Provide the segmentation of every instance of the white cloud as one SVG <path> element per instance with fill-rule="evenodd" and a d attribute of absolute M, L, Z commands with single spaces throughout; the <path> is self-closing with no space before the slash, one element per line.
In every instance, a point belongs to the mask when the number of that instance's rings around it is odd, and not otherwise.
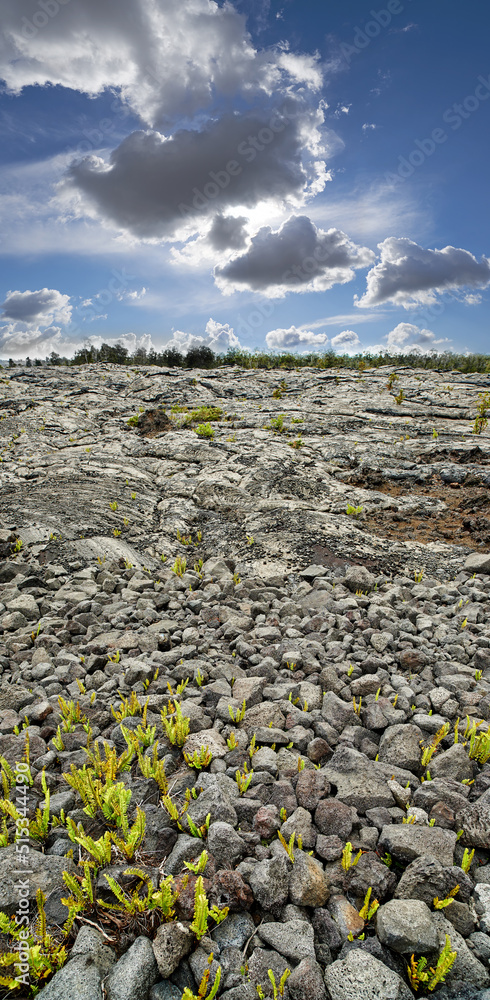
<path fill-rule="evenodd" d="M 375 124 L 371 123 L 364 123 L 362 126 L 362 131 L 366 133 L 372 130 L 375 130 L 379 127 Z"/>
<path fill-rule="evenodd" d="M 55 322 L 68 323 L 71 318 L 72 308 L 69 295 L 65 295 L 54 289 L 43 288 L 36 291 L 9 291 L 4 301 L 0 306 L 3 312 L 3 319 L 25 324 L 47 326 Z"/>
<path fill-rule="evenodd" d="M 43 357 L 55 350 L 60 353 L 60 345 L 68 346 L 63 339 L 62 328 L 56 324 L 70 325 L 72 314 L 72 307 L 69 296 L 54 289 L 43 288 L 35 291 L 9 291 L 0 307 L 3 313 L 0 319 L 0 355 L 14 358 L 29 356 L 33 358 Z"/>
<path fill-rule="evenodd" d="M 2 25 L 5 42 L 0 55 L 0 75 L 6 82 L 9 92 L 16 94 L 29 85 L 59 85 L 95 96 L 110 88 L 117 88 L 128 105 L 144 122 L 154 125 L 178 116 L 192 116 L 200 109 L 211 104 L 215 96 L 225 99 L 238 92 L 251 97 L 259 93 L 268 96 L 291 83 L 317 91 L 322 79 L 318 57 L 285 51 L 285 46 L 257 51 L 245 27 L 245 18 L 229 3 L 219 5 L 211 0 L 106 0 L 49 0 L 34 5 L 31 0 L 2 0 Z"/>
<path fill-rule="evenodd" d="M 36 327 L 13 323 L 0 326 L 0 353 L 1 357 L 23 358 L 28 356 L 33 359 L 42 358 L 54 351 L 58 353 L 64 353 L 61 349 L 64 343 L 61 328 L 53 325 L 43 329 Z M 71 345 L 67 345 L 71 349 Z"/>
<path fill-rule="evenodd" d="M 233 330 L 228 324 L 222 324 L 210 318 L 206 326 L 204 336 L 195 335 L 180 331 L 175 331 L 171 339 L 163 345 L 164 349 L 175 349 L 184 354 L 192 348 L 207 346 L 216 354 L 226 353 L 230 349 L 248 350 L 243 348 Z"/>
<path fill-rule="evenodd" d="M 265 293 L 272 297 L 282 297 L 288 292 L 323 291 L 339 283 L 343 284 L 355 277 L 355 269 L 367 267 L 374 261 L 374 253 L 367 248 L 354 244 L 344 232 L 334 229 L 326 231 L 317 229 L 307 216 L 292 216 L 276 232 L 267 227 L 262 228 L 251 241 L 247 251 L 223 266 L 215 268 L 216 283 L 225 293 L 244 288 Z"/>
<path fill-rule="evenodd" d="M 291 349 L 298 346 L 313 348 L 320 348 L 324 349 L 328 343 L 328 338 L 326 334 L 316 334 L 311 331 L 296 328 L 294 325 L 287 329 L 278 329 L 268 332 L 266 336 L 266 340 L 267 346 L 271 349 Z"/>
<path fill-rule="evenodd" d="M 436 303 L 438 295 L 446 291 L 459 291 L 466 287 L 475 288 L 487 287 L 490 283 L 490 260 L 484 255 L 480 262 L 468 251 L 448 246 L 441 250 L 427 250 L 407 238 L 390 237 L 379 244 L 382 259 L 367 274 L 367 289 L 363 297 L 355 303 L 361 307 L 369 307 L 384 302 L 391 302 L 409 308 L 418 304 L 430 305 Z"/>
<path fill-rule="evenodd" d="M 354 331 L 346 330 L 333 337 L 331 342 L 333 347 L 337 350 L 342 349 L 346 351 L 361 347 L 361 342 L 357 334 Z"/>
<path fill-rule="evenodd" d="M 400 322 L 387 336 L 387 349 L 393 352 L 400 350 L 404 353 L 414 350 L 425 351 L 431 351 L 436 350 L 441 345 L 445 345 L 451 342 L 448 338 L 437 338 L 433 332 L 427 329 L 422 329 L 412 323 Z"/>

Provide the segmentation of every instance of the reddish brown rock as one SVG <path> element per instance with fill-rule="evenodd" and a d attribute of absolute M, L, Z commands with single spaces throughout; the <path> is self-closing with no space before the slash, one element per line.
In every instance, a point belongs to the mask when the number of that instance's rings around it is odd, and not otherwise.
<path fill-rule="evenodd" d="M 295 789 L 298 805 L 303 807 L 311 812 L 315 810 L 320 800 L 329 794 L 330 789 L 330 785 L 325 776 L 320 771 L 304 769 L 299 775 Z"/>
<path fill-rule="evenodd" d="M 251 890 L 238 871 L 222 870 L 215 875 L 212 881 L 210 896 L 211 901 L 221 907 L 228 906 L 231 912 L 237 912 L 249 910 L 253 903 L 254 898 Z"/>
<path fill-rule="evenodd" d="M 281 825 L 281 820 L 278 807 L 272 804 L 261 806 L 255 815 L 253 824 L 254 828 L 261 838 L 268 840 L 273 837 Z"/>
<path fill-rule="evenodd" d="M 319 804 L 315 813 L 315 824 L 320 832 L 326 836 L 337 836 L 345 842 L 351 834 L 353 823 L 351 807 L 336 799 L 324 799 Z"/>

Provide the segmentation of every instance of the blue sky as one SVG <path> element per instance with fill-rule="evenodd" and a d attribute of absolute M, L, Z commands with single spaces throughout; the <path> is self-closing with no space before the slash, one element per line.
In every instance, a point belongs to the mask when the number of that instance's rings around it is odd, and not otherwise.
<path fill-rule="evenodd" d="M 356 352 L 363 349 L 489 351 L 490 239 L 489 235 L 490 11 L 479 2 L 391 0 L 374 5 L 355 0 L 338 4 L 291 0 L 237 0 L 232 4 L 194 0 L 3 0 L 0 90 L 0 357 L 43 357 L 53 351 L 70 355 L 87 340 L 184 349 L 203 342 L 219 352 L 231 347 Z"/>

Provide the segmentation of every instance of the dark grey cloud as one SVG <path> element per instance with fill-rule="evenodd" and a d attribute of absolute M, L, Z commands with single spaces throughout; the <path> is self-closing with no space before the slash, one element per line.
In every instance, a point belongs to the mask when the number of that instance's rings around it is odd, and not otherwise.
<path fill-rule="evenodd" d="M 54 289 L 44 288 L 36 291 L 12 291 L 8 292 L 4 301 L 0 306 L 3 312 L 2 319 L 24 324 L 34 324 L 47 325 L 54 321 L 69 322 L 71 315 L 70 297 Z"/>
<path fill-rule="evenodd" d="M 291 102 L 287 117 L 279 112 L 262 115 L 255 113 L 237 115 L 229 114 L 210 122 L 202 130 L 179 129 L 170 139 L 154 131 L 136 131 L 129 135 L 112 153 L 108 164 L 96 156 L 88 156 L 70 166 L 67 183 L 87 199 L 98 216 L 140 238 L 173 238 L 188 225 L 187 231 L 201 227 L 201 222 L 234 207 L 252 208 L 271 199 L 283 204 L 306 195 L 311 185 L 318 187 L 324 172 L 324 164 L 317 159 L 317 117 L 297 102 Z"/>
<path fill-rule="evenodd" d="M 305 216 L 293 216 L 275 232 L 268 227 L 262 228 L 252 240 L 246 253 L 234 258 L 224 266 L 215 268 L 215 281 L 224 292 L 245 288 L 266 293 L 271 296 L 282 296 L 289 291 L 315 291 L 327 289 L 338 283 L 346 283 L 354 277 L 356 269 L 367 267 L 374 262 L 375 256 L 371 249 L 354 244 L 347 235 L 338 229 L 320 230 Z"/>
<path fill-rule="evenodd" d="M 408 306 L 420 303 L 429 304 L 436 302 L 438 294 L 448 291 L 457 291 L 467 288 L 484 288 L 490 284 L 490 260 L 484 256 L 479 260 L 468 251 L 449 246 L 439 250 L 425 249 L 409 239 L 390 237 L 379 244 L 381 260 L 368 272 L 366 292 L 356 304 L 363 308 L 387 302 Z"/>
<path fill-rule="evenodd" d="M 246 230 L 245 228 L 247 221 L 246 217 L 238 217 L 217 215 L 214 219 L 210 230 L 207 237 L 213 249 L 220 251 L 228 249 L 233 250 L 241 249 L 246 243 Z"/>

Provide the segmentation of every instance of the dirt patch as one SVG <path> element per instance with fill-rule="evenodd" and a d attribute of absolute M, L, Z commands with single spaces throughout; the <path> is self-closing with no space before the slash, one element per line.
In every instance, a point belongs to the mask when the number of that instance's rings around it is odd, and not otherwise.
<path fill-rule="evenodd" d="M 139 416 L 137 426 L 138 433 L 146 437 L 153 437 L 166 432 L 172 428 L 172 424 L 164 409 L 160 408 L 145 411 Z"/>
<path fill-rule="evenodd" d="M 457 484 L 450 486 L 415 486 L 410 488 L 410 493 L 406 494 L 403 487 L 398 487 L 385 482 L 377 486 L 377 490 L 393 497 L 409 497 L 413 500 L 414 496 L 430 497 L 441 501 L 447 506 L 444 511 L 428 514 L 423 512 L 406 515 L 401 511 L 383 511 L 366 517 L 362 523 L 366 529 L 379 535 L 401 541 L 409 539 L 424 543 L 433 542 L 442 542 L 471 548 L 481 551 L 490 551 L 490 491 L 471 487 L 462 487 Z"/>

